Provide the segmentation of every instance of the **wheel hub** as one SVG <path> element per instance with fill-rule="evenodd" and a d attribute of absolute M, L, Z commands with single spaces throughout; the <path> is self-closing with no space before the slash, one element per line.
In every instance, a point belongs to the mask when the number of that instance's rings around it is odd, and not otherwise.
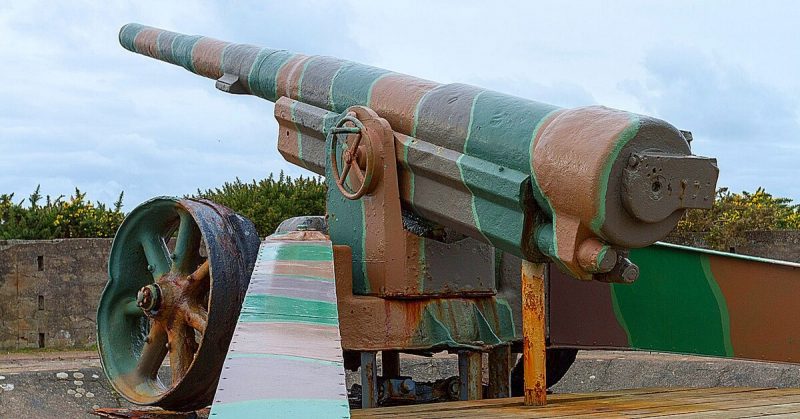
<path fill-rule="evenodd" d="M 137 306 L 141 308 L 145 313 L 149 315 L 158 310 L 161 300 L 161 292 L 159 286 L 156 284 L 150 284 L 140 289 L 137 294 L 136 301 Z"/>

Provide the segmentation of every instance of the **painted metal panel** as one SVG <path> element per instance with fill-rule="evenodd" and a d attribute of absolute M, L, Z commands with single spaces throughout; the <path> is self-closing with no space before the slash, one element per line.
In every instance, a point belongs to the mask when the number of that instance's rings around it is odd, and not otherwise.
<path fill-rule="evenodd" d="M 223 369 L 210 414 L 212 418 L 271 417 L 294 418 L 350 418 L 345 381 L 334 278 L 333 254 L 330 241 L 321 233 L 308 231 L 274 235 L 267 238 L 261 245 L 255 267 Z"/>

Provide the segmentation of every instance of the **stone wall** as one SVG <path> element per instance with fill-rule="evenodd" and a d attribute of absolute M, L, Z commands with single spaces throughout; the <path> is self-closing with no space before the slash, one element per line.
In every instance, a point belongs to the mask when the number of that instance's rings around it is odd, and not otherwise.
<path fill-rule="evenodd" d="M 781 231 L 751 231 L 745 232 L 746 244 L 732 248 L 727 250 L 734 253 L 793 262 L 800 263 L 800 230 L 785 230 Z M 678 236 L 671 235 L 665 241 L 682 245 L 696 247 L 707 247 L 705 242 L 703 233 L 693 233 L 688 235 Z"/>
<path fill-rule="evenodd" d="M 102 290 L 107 280 L 107 262 L 111 239 L 70 239 L 47 241 L 0 241 L 0 349 L 87 347 L 95 344 L 95 326 L 96 310 Z"/>

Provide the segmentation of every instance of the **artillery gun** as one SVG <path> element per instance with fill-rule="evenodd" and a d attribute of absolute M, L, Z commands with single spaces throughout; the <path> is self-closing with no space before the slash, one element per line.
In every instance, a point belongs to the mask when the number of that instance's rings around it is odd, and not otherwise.
<path fill-rule="evenodd" d="M 344 60 L 231 43 L 128 23 L 118 36 L 125 49 L 180 66 L 212 80 L 225 93 L 253 95 L 275 102 L 275 116 L 279 124 L 278 149 L 287 161 L 323 176 L 328 187 L 326 219 L 306 220 L 280 229 L 260 244 L 251 223 L 215 203 L 159 198 L 136 208 L 122 225 L 112 248 L 109 280 L 98 312 L 98 342 L 105 370 L 114 387 L 130 401 L 179 410 L 195 409 L 213 402 L 212 414 L 252 414 L 278 410 L 299 415 L 349 416 L 342 368 L 361 368 L 363 407 L 418 398 L 415 382 L 399 373 L 398 353 L 428 354 L 444 350 L 459 354 L 459 379 L 437 390 L 465 399 L 509 396 L 512 353 L 523 352 L 526 403 L 544 404 L 546 360 L 562 371 L 576 348 L 631 348 L 796 361 L 796 347 L 765 357 L 753 351 L 717 353 L 714 345 L 697 345 L 699 335 L 674 336 L 683 318 L 669 307 L 673 298 L 701 295 L 699 282 L 714 292 L 709 260 L 723 256 L 667 246 L 643 249 L 670 233 L 687 208 L 710 208 L 715 193 L 718 171 L 715 159 L 692 155 L 686 133 L 659 119 L 599 106 L 566 109 L 462 84 L 441 84 Z M 481 388 L 481 353 L 489 352 L 490 387 Z M 162 380 L 158 375 L 163 358 L 170 359 L 171 378 Z M 797 275 L 796 266 L 775 265 L 779 275 Z M 676 278 L 673 260 L 686 262 L 683 276 Z M 696 308 L 719 307 L 718 300 L 697 302 Z M 383 375 L 378 377 L 375 357 L 382 352 Z"/>

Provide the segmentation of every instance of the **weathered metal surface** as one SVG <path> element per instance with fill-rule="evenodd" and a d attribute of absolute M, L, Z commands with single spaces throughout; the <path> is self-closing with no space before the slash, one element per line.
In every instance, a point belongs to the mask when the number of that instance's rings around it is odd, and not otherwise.
<path fill-rule="evenodd" d="M 316 231 L 297 231 L 270 236 L 262 243 L 257 260 L 214 398 L 211 414 L 213 418 L 268 417 L 301 417 L 334 418 L 349 417 L 338 317 L 331 244 L 327 237 Z"/>
<path fill-rule="evenodd" d="M 499 346 L 489 351 L 488 362 L 488 370 L 489 374 L 488 385 L 488 398 L 502 398 L 511 396 L 510 381 L 512 365 L 512 359 L 511 347 L 510 346 Z"/>
<path fill-rule="evenodd" d="M 522 341 L 524 372 L 524 400 L 526 406 L 542 406 L 546 404 L 546 361 L 545 276 L 546 264 L 523 261 L 521 269 L 522 283 L 522 318 L 523 328 Z"/>
<path fill-rule="evenodd" d="M 377 407 L 379 398 L 379 385 L 378 381 L 376 353 L 371 351 L 360 353 L 361 361 L 360 372 L 362 395 L 362 408 L 372 408 Z"/>
<path fill-rule="evenodd" d="M 506 300 L 492 296 L 463 298 L 388 299 L 354 295 L 351 271 L 351 250 L 349 246 L 334 246 L 337 292 L 343 349 L 357 351 L 402 350 L 430 350 L 450 348 L 482 350 L 492 346 L 502 345 L 515 339 L 511 307 Z"/>
<path fill-rule="evenodd" d="M 109 279 L 102 296 L 97 315 L 98 347 L 105 372 L 114 388 L 130 402 L 185 411 L 201 408 L 210 404 L 255 258 L 259 240 L 254 225 L 248 220 L 225 207 L 205 200 L 183 199 L 161 197 L 150 200 L 137 207 L 128 215 L 115 236 L 109 259 Z M 158 373 L 167 354 L 172 375 L 168 383 L 161 382 Z M 174 236 L 174 249 L 167 245 Z"/>
<path fill-rule="evenodd" d="M 354 411 L 353 418 L 389 418 L 393 419 L 410 418 L 418 419 L 435 418 L 493 418 L 570 417 L 593 418 L 649 417 L 690 418 L 730 418 L 767 416 L 772 417 L 797 417 L 800 413 L 800 389 L 729 388 L 654 388 L 607 391 L 583 394 L 554 394 L 550 396 L 550 403 L 545 407 L 532 408 L 524 406 L 521 398 L 440 403 L 430 405 L 391 407 Z"/>
<path fill-rule="evenodd" d="M 550 341 L 553 346 L 597 348 L 626 348 L 786 362 L 800 362 L 800 313 L 796 309 L 796 298 L 800 293 L 800 264 L 777 261 L 660 243 L 646 248 L 632 250 L 630 257 L 641 268 L 641 278 L 634 284 L 575 283 L 554 269 L 550 270 L 549 308 L 550 312 Z"/>
<path fill-rule="evenodd" d="M 658 152 L 680 162 L 691 154 L 683 133 L 661 120 L 597 106 L 565 109 L 461 84 L 441 84 L 329 57 L 309 56 L 278 50 L 229 43 L 198 36 L 187 36 L 131 23 L 120 30 L 120 42 L 126 49 L 178 65 L 215 81 L 223 91 L 252 94 L 278 103 L 275 111 L 281 125 L 279 148 L 289 161 L 322 173 L 319 138 L 327 135 L 353 105 L 368 107 L 387 122 L 396 135 L 401 164 L 400 195 L 406 207 L 424 217 L 532 261 L 546 254 L 573 276 L 588 280 L 594 275 L 579 263 L 576 254 L 585 241 L 593 239 L 610 246 L 642 247 L 663 237 L 675 226 L 683 211 L 675 210 L 659 222 L 646 222 L 624 209 L 623 173 L 633 153 Z M 692 180 L 714 189 L 717 171 L 714 160 L 706 160 L 704 173 L 692 173 Z M 348 225 L 369 238 L 367 212 L 349 211 Z M 660 216 L 664 206 L 674 209 L 674 202 L 647 195 L 652 207 Z M 677 181 L 685 171 L 671 164 L 660 176 Z M 354 246 L 354 262 L 363 261 L 365 249 Z M 684 205 L 705 207 L 711 204 L 689 199 Z M 334 244 L 342 243 L 332 229 Z M 648 220 L 655 218 L 647 213 L 637 213 Z"/>
<path fill-rule="evenodd" d="M 476 400 L 482 398 L 482 353 L 475 351 L 458 351 L 458 358 L 459 384 L 459 396 L 460 400 Z"/>

